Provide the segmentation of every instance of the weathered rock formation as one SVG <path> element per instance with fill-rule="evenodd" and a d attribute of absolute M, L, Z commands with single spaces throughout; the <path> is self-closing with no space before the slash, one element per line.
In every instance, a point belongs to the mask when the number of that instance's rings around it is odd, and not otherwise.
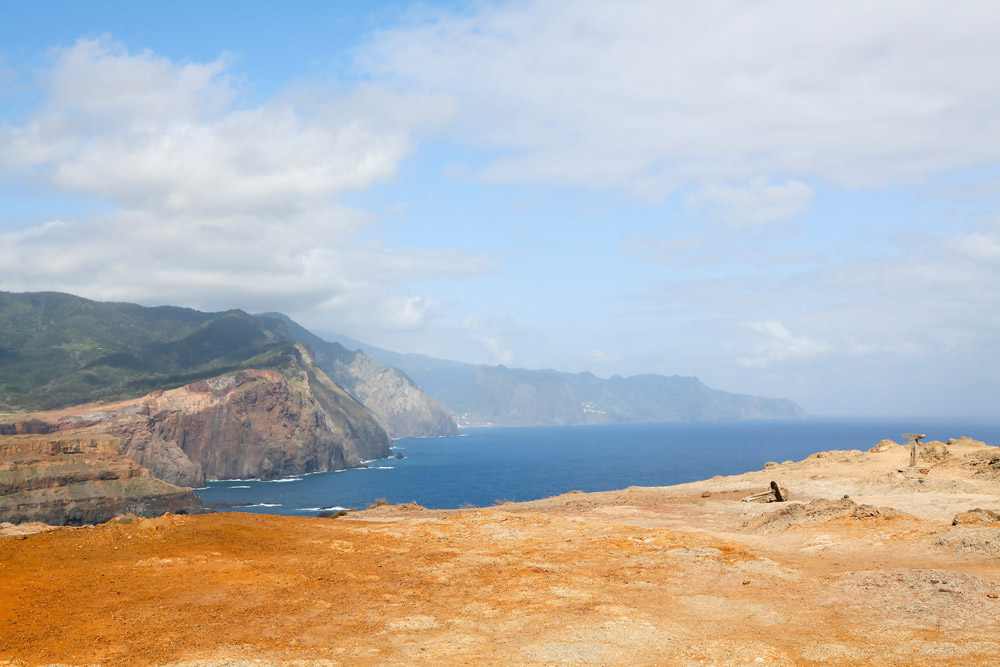
<path fill-rule="evenodd" d="M 334 376 L 338 383 L 375 415 L 381 424 L 392 437 L 420 437 L 458 435 L 458 427 L 449 413 L 425 393 L 402 372 L 395 368 L 382 366 L 364 352 L 356 351 L 348 363 L 340 361 L 334 363 Z"/>
<path fill-rule="evenodd" d="M 377 418 L 380 424 L 392 438 L 446 436 L 458 434 L 458 427 L 451 414 L 425 392 L 402 371 L 391 366 L 384 366 L 363 351 L 351 351 L 339 343 L 327 341 L 305 329 L 283 314 L 267 313 L 259 317 L 278 319 L 286 325 L 292 337 L 312 349 L 316 364 Z"/>
<path fill-rule="evenodd" d="M 124 455 L 117 437 L 80 435 L 76 436 L 0 436 L 0 522 L 17 523 L 39 521 L 53 525 L 76 525 L 102 523 L 116 516 L 130 512 L 143 517 L 159 516 L 167 512 L 181 514 L 202 512 L 202 502 L 190 489 L 180 488 L 152 477 L 149 471 Z"/>
<path fill-rule="evenodd" d="M 292 475 L 362 466 L 362 460 L 389 457 L 390 440 L 368 412 L 314 365 L 307 350 L 299 345 L 297 358 L 280 372 L 275 370 L 244 370 L 123 402 L 28 415 L 12 427 L 19 430 L 34 429 L 65 433 L 101 433 L 119 437 L 125 454 L 164 481 L 185 486 L 203 486 L 206 479 L 250 478 L 272 479 Z"/>

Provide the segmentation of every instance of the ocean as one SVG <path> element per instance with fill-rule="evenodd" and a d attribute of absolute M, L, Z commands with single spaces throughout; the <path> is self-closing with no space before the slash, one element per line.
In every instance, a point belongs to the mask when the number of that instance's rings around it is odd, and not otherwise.
<path fill-rule="evenodd" d="M 368 462 L 368 468 L 303 475 L 271 481 L 229 480 L 210 482 L 207 488 L 196 490 L 205 503 L 237 503 L 249 505 L 222 510 L 312 516 L 325 509 L 361 509 L 383 497 L 392 504 L 412 501 L 429 508 L 452 508 L 494 505 L 498 500 L 526 501 L 577 490 L 588 492 L 620 489 L 630 486 L 662 486 L 761 469 L 767 461 L 800 460 L 815 452 L 833 449 L 868 449 L 885 437 L 902 443 L 901 433 L 918 432 L 927 434 L 929 440 L 943 440 L 964 435 L 1000 446 L 1000 421 L 807 419 L 764 421 L 623 424 L 584 426 L 465 429 L 456 437 L 394 440 L 393 452 L 405 456 Z"/>

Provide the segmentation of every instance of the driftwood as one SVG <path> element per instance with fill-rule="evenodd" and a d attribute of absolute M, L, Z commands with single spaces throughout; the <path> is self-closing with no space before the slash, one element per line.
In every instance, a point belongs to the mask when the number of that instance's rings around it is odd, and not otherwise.
<path fill-rule="evenodd" d="M 775 481 L 771 481 L 769 490 L 764 492 L 750 495 L 741 499 L 742 502 L 753 502 L 763 500 L 767 502 L 783 502 L 787 501 L 789 497 L 787 488 Z"/>

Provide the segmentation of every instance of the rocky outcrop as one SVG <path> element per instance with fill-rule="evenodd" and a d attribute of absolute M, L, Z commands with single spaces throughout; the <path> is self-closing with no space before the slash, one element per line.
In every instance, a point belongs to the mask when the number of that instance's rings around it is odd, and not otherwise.
<path fill-rule="evenodd" d="M 150 471 L 123 455 L 120 439 L 104 436 L 57 436 L 16 436 L 0 437 L 0 522 L 20 523 L 38 521 L 53 525 L 78 525 L 102 523 L 118 515 L 129 513 L 144 517 L 156 517 L 168 512 L 178 514 L 202 512 L 202 501 L 189 489 L 181 488 L 152 477 Z"/>
<path fill-rule="evenodd" d="M 395 368 L 382 366 L 364 352 L 356 351 L 348 363 L 338 361 L 334 363 L 334 378 L 378 419 L 380 423 L 392 437 L 422 437 L 458 435 L 458 427 L 449 413 L 425 393 L 402 372 Z"/>
<path fill-rule="evenodd" d="M 314 355 L 315 363 L 341 387 L 373 414 L 381 426 L 392 438 L 446 436 L 458 434 L 458 427 L 452 415 L 426 393 L 402 371 L 391 366 L 384 366 L 362 351 L 351 351 L 339 343 L 327 341 L 312 333 L 281 313 L 268 313 L 258 317 L 279 320 L 285 324 L 294 339 L 308 346 Z"/>
<path fill-rule="evenodd" d="M 952 521 L 952 525 L 1000 525 L 1000 512 L 979 508 L 975 508 L 971 510 L 957 514 Z"/>
<path fill-rule="evenodd" d="M 328 378 L 312 361 L 306 349 L 300 347 L 295 361 L 281 370 L 243 370 L 123 402 L 30 415 L 13 427 L 45 428 L 60 433 L 102 433 L 119 438 L 126 456 L 149 468 L 156 477 L 178 485 L 203 486 L 206 479 L 252 478 L 271 479 L 292 475 L 362 466 L 363 460 L 388 457 L 391 441 L 367 411 Z"/>

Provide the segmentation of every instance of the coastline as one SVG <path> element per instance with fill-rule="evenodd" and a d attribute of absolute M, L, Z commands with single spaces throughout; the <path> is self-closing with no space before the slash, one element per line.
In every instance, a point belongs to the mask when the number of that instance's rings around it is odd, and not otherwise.
<path fill-rule="evenodd" d="M 0 664 L 131 665 L 382 665 L 425 664 L 788 665 L 964 665 L 987 664 L 998 654 L 1000 523 L 977 519 L 972 509 L 1000 510 L 1000 449 L 961 440 L 953 444 L 927 443 L 917 470 L 906 470 L 908 449 L 894 444 L 875 445 L 872 451 L 834 450 L 736 475 L 665 487 L 637 487 L 598 493 L 570 493 L 537 501 L 466 510 L 427 510 L 413 504 L 384 505 L 333 520 L 239 513 L 162 517 L 0 539 Z M 775 478 L 787 486 L 792 499 L 785 503 L 740 502 Z"/>

